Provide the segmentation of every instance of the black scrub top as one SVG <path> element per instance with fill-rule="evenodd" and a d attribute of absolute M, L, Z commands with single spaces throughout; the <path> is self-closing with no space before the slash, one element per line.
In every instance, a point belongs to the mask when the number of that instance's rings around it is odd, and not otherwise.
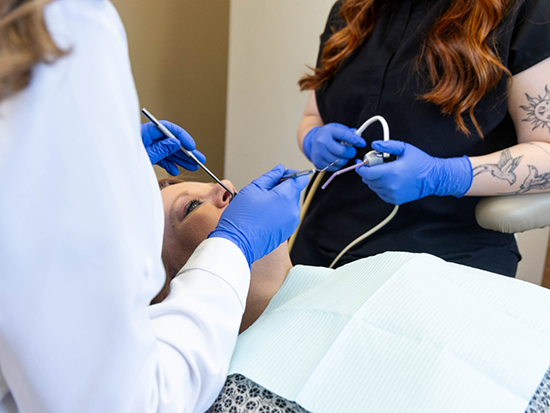
<path fill-rule="evenodd" d="M 424 35 L 440 15 L 447 10 L 452 0 L 403 0 L 388 2 L 372 33 L 344 63 L 326 85 L 315 93 L 323 123 L 337 122 L 356 129 L 373 115 L 381 115 L 388 121 L 391 139 L 407 142 L 433 156 L 444 158 L 485 155 L 515 145 L 517 138 L 512 120 L 507 111 L 507 78 L 504 74 L 497 87 L 486 95 L 475 107 L 475 116 L 485 136 L 480 138 L 467 115 L 463 118 L 471 132 L 469 136 L 457 130 L 453 116 L 442 115 L 439 107 L 418 98 L 432 86 L 418 74 L 415 64 Z M 520 256 L 513 235 L 482 229 L 475 220 L 475 207 L 480 197 L 430 197 L 403 204 L 395 217 L 387 226 L 352 249 L 340 260 L 337 266 L 365 257 L 388 251 L 403 251 L 434 254 L 446 260 L 514 277 Z M 328 266 L 345 246 L 386 218 L 393 209 L 365 185 L 357 173 L 350 172 L 337 177 L 325 190 L 317 190 L 297 236 L 291 255 L 294 264 Z M 550 57 L 550 0 L 523 0 L 514 5 L 493 34 L 499 56 L 514 75 Z M 339 14 L 342 2 L 338 1 L 333 7 L 321 40 L 320 56 L 325 43 L 332 33 L 345 25 Z M 358 150 L 357 158 L 361 159 L 370 148 L 370 142 L 383 138 L 381 124 L 375 123 L 364 132 L 367 148 Z M 329 173 L 324 176 L 322 183 L 330 177 Z M 546 85 L 540 84 L 541 94 Z"/>

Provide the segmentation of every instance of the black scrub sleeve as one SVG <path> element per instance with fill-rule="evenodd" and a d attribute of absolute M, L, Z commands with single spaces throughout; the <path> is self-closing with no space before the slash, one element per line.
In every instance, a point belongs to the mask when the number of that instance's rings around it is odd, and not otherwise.
<path fill-rule="evenodd" d="M 511 41 L 508 63 L 508 67 L 513 75 L 521 72 L 539 63 L 550 56 L 550 4 L 549 0 L 523 0 L 517 11 L 514 29 Z"/>

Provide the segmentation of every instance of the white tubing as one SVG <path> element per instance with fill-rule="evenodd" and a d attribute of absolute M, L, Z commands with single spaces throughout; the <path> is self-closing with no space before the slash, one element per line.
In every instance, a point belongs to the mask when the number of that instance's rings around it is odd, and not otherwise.
<path fill-rule="evenodd" d="M 384 227 L 386 225 L 392 220 L 398 211 L 399 206 L 395 205 L 391 213 L 384 220 L 368 231 L 354 240 L 343 249 L 333 261 L 328 268 L 333 268 L 340 259 L 353 247 Z M 296 237 L 301 225 L 301 222 L 305 215 L 308 209 L 315 192 L 320 183 L 325 172 L 321 172 L 317 176 L 311 188 L 307 198 L 302 208 L 301 215 L 300 224 L 291 238 L 289 242 L 289 252 L 291 251 Z M 377 115 L 370 118 L 361 125 L 355 132 L 356 135 L 361 136 L 364 131 L 372 124 L 377 121 L 382 124 L 384 141 L 388 141 L 390 138 L 389 126 L 386 120 L 380 115 Z M 384 158 L 389 157 L 389 153 L 383 153 Z"/>
<path fill-rule="evenodd" d="M 370 118 L 361 125 L 361 127 L 356 130 L 355 134 L 361 136 L 364 131 L 372 124 L 377 121 L 381 123 L 383 130 L 383 140 L 387 142 L 390 138 L 389 126 L 386 120 L 381 115 L 377 115 Z M 388 158 L 390 153 L 384 153 L 384 158 Z"/>
<path fill-rule="evenodd" d="M 365 233 L 357 238 L 345 247 L 333 261 L 328 268 L 333 268 L 340 259 L 352 248 L 357 244 L 361 242 L 368 237 L 372 235 L 379 230 L 389 223 L 394 217 L 399 209 L 399 205 L 395 205 L 391 213 L 381 222 L 370 230 Z"/>

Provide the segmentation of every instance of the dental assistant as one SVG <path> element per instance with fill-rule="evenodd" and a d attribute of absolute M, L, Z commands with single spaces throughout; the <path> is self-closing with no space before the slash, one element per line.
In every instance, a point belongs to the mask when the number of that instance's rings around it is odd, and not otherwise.
<path fill-rule="evenodd" d="M 386 251 L 428 252 L 449 261 L 514 277 L 520 257 L 514 236 L 483 229 L 475 221 L 475 207 L 481 197 L 546 192 L 550 191 L 550 8 L 547 0 L 414 0 L 394 1 L 368 0 L 340 0 L 334 4 L 322 35 L 317 68 L 299 81 L 302 90 L 311 91 L 298 132 L 298 142 L 305 155 L 319 169 L 339 160 L 329 171 L 353 164 L 372 148 L 393 155 L 397 160 L 373 167 L 360 167 L 353 173 L 343 174 L 324 190 L 317 189 L 294 244 L 291 256 L 294 264 L 327 266 L 346 245 L 385 219 L 396 204 L 401 206 L 395 218 L 385 227 L 346 254 L 337 266 Z M 391 132 L 391 141 L 382 143 L 382 128 L 374 123 L 360 138 L 352 132 L 373 115 L 381 115 L 388 121 Z"/>
<path fill-rule="evenodd" d="M 179 272 L 168 301 L 149 307 L 149 303 L 161 289 L 166 279 L 161 256 L 164 229 L 163 206 L 151 161 L 176 174 L 178 164 L 193 170 L 195 166 L 179 152 L 180 145 L 194 151 L 194 140 L 176 125 L 168 124 L 180 142 L 167 141 L 150 125 L 140 126 L 140 109 L 130 67 L 125 32 L 114 6 L 107 0 L 75 0 L 39 1 L 1 0 L 0 9 L 0 413 L 151 412 L 205 412 L 216 398 L 225 380 L 247 296 L 251 264 L 274 249 L 290 236 L 299 221 L 299 194 L 307 182 L 300 178 L 278 184 L 285 169 L 280 165 L 243 188 L 223 213 L 218 225 Z M 176 207 L 183 218 L 184 208 L 178 203 Z"/>

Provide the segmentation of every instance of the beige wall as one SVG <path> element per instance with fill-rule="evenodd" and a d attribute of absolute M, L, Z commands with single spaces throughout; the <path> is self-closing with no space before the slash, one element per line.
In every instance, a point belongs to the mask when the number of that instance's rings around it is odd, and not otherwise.
<path fill-rule="evenodd" d="M 543 275 L 546 261 L 546 253 L 548 244 L 549 232 L 550 228 L 545 228 L 528 231 L 517 235 L 518 247 L 522 256 L 522 260 L 519 264 L 517 274 L 517 278 L 534 283 L 538 285 L 542 284 Z"/>
<path fill-rule="evenodd" d="M 550 240 L 549 240 L 547 253 L 546 254 L 546 261 L 544 273 L 543 281 L 542 285 L 545 287 L 550 289 Z"/>
<path fill-rule="evenodd" d="M 146 107 L 158 118 L 169 120 L 182 126 L 194 137 L 198 147 L 207 157 L 207 166 L 216 174 L 223 176 L 224 157 L 229 18 L 229 0 L 157 0 L 153 1 L 139 0 L 113 0 L 126 27 L 133 70 L 141 105 Z M 186 175 L 197 180 L 210 180 L 203 172 Z"/>

